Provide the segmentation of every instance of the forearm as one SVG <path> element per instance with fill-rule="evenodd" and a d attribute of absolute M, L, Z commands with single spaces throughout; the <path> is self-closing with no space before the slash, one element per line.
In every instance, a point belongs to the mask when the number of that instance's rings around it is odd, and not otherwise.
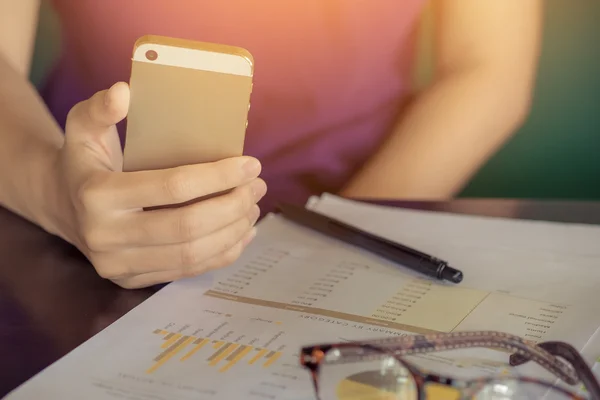
<path fill-rule="evenodd" d="M 529 102 L 529 88 L 507 82 L 500 72 L 481 69 L 474 69 L 445 75 L 420 95 L 401 120 L 387 141 L 342 191 L 342 195 L 350 197 L 431 199 L 446 199 L 456 195 L 484 162 L 500 147 L 525 118 Z"/>
<path fill-rule="evenodd" d="M 18 72 L 0 55 L 0 205 L 9 209 L 53 233 L 58 233 L 55 221 L 55 191 L 53 169 L 55 157 L 63 142 L 62 132 L 48 111 L 34 88 L 22 74 Z"/>

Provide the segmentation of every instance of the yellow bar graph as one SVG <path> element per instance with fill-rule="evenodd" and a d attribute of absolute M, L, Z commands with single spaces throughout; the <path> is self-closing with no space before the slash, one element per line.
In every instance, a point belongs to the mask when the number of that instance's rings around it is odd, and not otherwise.
<path fill-rule="evenodd" d="M 259 351 L 249 362 L 250 365 L 254 364 L 257 361 L 266 354 L 268 350 L 264 349 L 263 349 Z"/>
<path fill-rule="evenodd" d="M 276 361 L 281 355 L 281 353 L 279 352 L 273 352 L 273 354 L 270 354 L 270 358 L 268 355 L 268 360 L 264 363 L 263 367 L 268 367 Z"/>
<path fill-rule="evenodd" d="M 231 359 L 232 360 L 218 371 L 222 372 L 225 372 L 235 365 L 237 363 L 242 359 L 253 349 L 251 346 L 248 346 L 240 351 L 235 357 Z"/>
<path fill-rule="evenodd" d="M 180 361 L 184 361 L 188 359 L 204 346 L 211 340 L 208 339 L 204 339 L 198 344 L 190 351 L 183 357 L 182 357 Z"/>
<path fill-rule="evenodd" d="M 160 347 L 164 349 L 159 355 L 154 358 L 154 363 L 146 372 L 150 374 L 155 372 L 163 365 L 177 354 L 183 351 L 187 351 L 179 360 L 182 362 L 189 359 L 203 348 L 208 348 L 208 344 L 212 344 L 211 355 L 206 358 L 206 362 L 211 366 L 218 367 L 221 362 L 225 363 L 220 366 L 219 372 L 226 372 L 243 359 L 249 356 L 253 350 L 257 353 L 250 357 L 248 365 L 256 364 L 259 360 L 264 359 L 263 367 L 269 367 L 282 356 L 281 352 L 262 348 L 251 345 L 231 342 L 209 338 L 200 338 L 193 336 L 180 333 L 170 332 L 163 329 L 157 329 L 152 332 L 162 337 L 163 342 Z"/>
<path fill-rule="evenodd" d="M 165 337 L 166 340 L 161 347 L 163 348 L 167 348 L 169 347 L 178 340 L 181 336 L 182 335 L 178 333 L 176 334 L 170 334 Z M 170 338 L 169 337 L 168 339 L 169 335 L 173 335 Z"/>
<path fill-rule="evenodd" d="M 212 366 L 216 366 L 221 360 L 227 356 L 237 348 L 239 346 L 236 344 L 227 344 L 226 347 L 223 347 L 221 352 L 219 353 L 221 354 L 215 353 L 215 357 L 210 361 L 209 365 Z"/>
<path fill-rule="evenodd" d="M 146 372 L 150 374 L 154 372 L 159 368 L 173 356 L 183 349 L 196 339 L 193 337 L 188 337 L 181 340 L 177 345 L 173 346 L 166 352 L 160 355 L 156 360 L 157 362 Z"/>

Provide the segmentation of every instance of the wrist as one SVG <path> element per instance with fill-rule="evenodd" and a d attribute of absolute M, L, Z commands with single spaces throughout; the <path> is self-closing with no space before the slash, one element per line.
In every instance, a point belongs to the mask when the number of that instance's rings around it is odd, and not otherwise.
<path fill-rule="evenodd" d="M 29 164 L 27 170 L 26 187 L 23 188 L 22 204 L 24 209 L 19 210 L 21 215 L 51 234 L 59 237 L 73 244 L 72 225 L 70 215 L 73 215 L 65 186 L 62 182 L 63 178 L 61 173 L 60 158 L 60 150 L 52 147 L 42 149 L 30 158 L 36 160 Z"/>
<path fill-rule="evenodd" d="M 43 196 L 37 201 L 40 206 L 38 208 L 39 214 L 37 220 L 41 227 L 48 232 L 61 238 L 72 244 L 77 244 L 76 230 L 74 227 L 74 214 L 73 205 L 70 199 L 68 190 L 64 180 L 63 168 L 60 155 L 60 150 L 49 151 L 42 159 L 43 168 L 40 172 L 41 185 L 40 196 Z"/>

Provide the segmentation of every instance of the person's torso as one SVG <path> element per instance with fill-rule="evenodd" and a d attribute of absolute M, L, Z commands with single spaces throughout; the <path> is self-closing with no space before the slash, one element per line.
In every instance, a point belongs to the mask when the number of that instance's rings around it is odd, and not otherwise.
<path fill-rule="evenodd" d="M 337 187 L 375 149 L 390 128 L 400 102 L 407 93 L 412 62 L 412 36 L 418 16 L 425 0 L 221 0 L 217 1 L 111 0 L 53 0 L 61 19 L 65 51 L 59 69 L 45 97 L 61 125 L 73 103 L 129 77 L 132 48 L 137 38 L 147 34 L 161 35 L 240 46 L 250 51 L 255 59 L 254 87 L 246 141 L 246 153 L 261 158 L 267 179 L 285 181 L 296 180 L 326 190 Z"/>

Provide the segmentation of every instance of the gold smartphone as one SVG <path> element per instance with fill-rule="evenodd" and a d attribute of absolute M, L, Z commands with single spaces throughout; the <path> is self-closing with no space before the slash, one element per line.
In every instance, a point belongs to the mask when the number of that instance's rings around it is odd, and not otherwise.
<path fill-rule="evenodd" d="M 130 81 L 130 100 L 125 141 L 123 171 L 132 171 L 160 169 L 192 164 L 217 161 L 225 158 L 242 155 L 250 105 L 254 67 L 253 57 L 247 50 L 237 47 L 150 35 L 138 39 L 134 45 Z"/>

